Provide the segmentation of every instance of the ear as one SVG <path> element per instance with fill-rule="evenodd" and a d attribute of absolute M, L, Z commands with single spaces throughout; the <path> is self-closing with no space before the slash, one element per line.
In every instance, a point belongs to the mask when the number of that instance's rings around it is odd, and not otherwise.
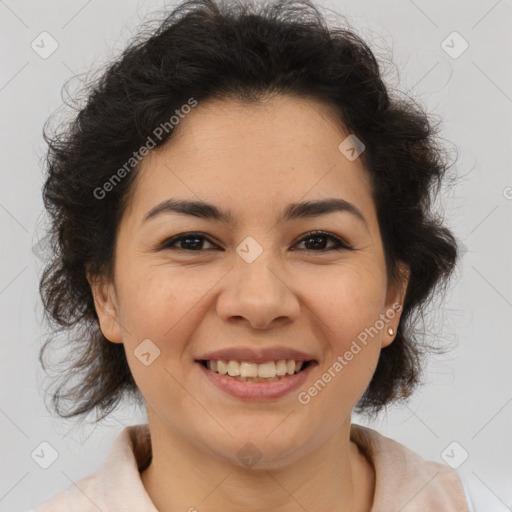
<path fill-rule="evenodd" d="M 383 348 L 392 343 L 395 338 L 403 307 L 410 275 L 410 268 L 404 263 L 399 261 L 398 265 L 399 269 L 397 282 L 389 282 L 387 292 L 386 303 L 384 313 L 387 320 L 383 332 L 381 347 Z M 391 335 L 388 330 L 391 328 L 393 332 Z"/>
<path fill-rule="evenodd" d="M 108 278 L 104 276 L 92 276 L 87 272 L 87 279 L 90 285 L 101 330 L 106 339 L 114 343 L 122 343 L 122 331 L 119 316 L 118 304 L 114 286 Z"/>

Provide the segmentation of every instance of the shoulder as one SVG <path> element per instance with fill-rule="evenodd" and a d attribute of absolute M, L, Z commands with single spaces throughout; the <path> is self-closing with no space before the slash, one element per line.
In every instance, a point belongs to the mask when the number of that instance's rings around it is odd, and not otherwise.
<path fill-rule="evenodd" d="M 151 456 L 151 445 L 148 424 L 127 426 L 114 440 L 102 465 L 97 471 L 75 482 L 65 490 L 46 501 L 31 512 L 96 512 L 100 509 L 104 512 L 111 511 L 145 511 L 156 512 L 140 478 L 140 471 L 148 462 Z"/>
<path fill-rule="evenodd" d="M 29 512 L 68 512 L 71 510 L 81 512 L 97 511 L 96 503 L 97 499 L 97 480 L 98 472 L 95 472 L 74 483 L 65 490 L 44 502 L 36 508 Z"/>
<path fill-rule="evenodd" d="M 359 425 L 351 424 L 351 438 L 372 463 L 375 469 L 376 481 L 373 512 L 378 512 L 395 509 L 399 509 L 403 512 L 418 512 L 426 510 L 443 510 L 443 512 L 466 512 L 470 511 L 468 502 L 462 482 L 456 471 L 444 464 L 426 460 L 418 454 L 396 441 L 381 434 L 370 428 Z"/>

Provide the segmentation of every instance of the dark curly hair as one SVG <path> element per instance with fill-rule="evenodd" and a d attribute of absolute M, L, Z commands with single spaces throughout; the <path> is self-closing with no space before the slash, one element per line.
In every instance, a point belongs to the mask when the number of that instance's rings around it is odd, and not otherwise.
<path fill-rule="evenodd" d="M 129 394 L 142 405 L 143 399 L 129 369 L 123 345 L 109 342 L 101 333 L 87 274 L 111 276 L 117 229 L 129 199 L 138 164 L 98 199 L 98 192 L 161 125 L 192 97 L 198 102 L 208 99 L 234 99 L 257 103 L 265 96 L 282 94 L 325 102 L 340 125 L 363 141 L 365 150 L 361 157 L 371 179 L 389 278 L 397 282 L 402 261 L 411 269 L 401 318 L 394 341 L 382 350 L 373 378 L 354 410 L 372 416 L 389 403 L 407 399 L 421 380 L 422 364 L 427 345 L 424 330 L 417 327 L 437 291 L 446 286 L 457 260 L 457 243 L 432 206 L 450 164 L 435 124 L 416 101 L 405 95 L 393 94 L 384 84 L 378 62 L 367 44 L 350 29 L 329 26 L 326 19 L 310 1 L 279 1 L 256 6 L 246 1 L 188 0 L 178 6 L 147 34 L 142 30 L 117 59 L 107 64 L 101 75 L 85 85 L 86 101 L 72 121 L 49 136 L 48 122 L 43 131 L 48 148 L 45 162 L 48 173 L 43 190 L 44 207 L 49 211 L 52 258 L 41 275 L 40 290 L 46 316 L 53 328 L 40 351 L 40 360 L 45 370 L 44 353 L 60 332 L 66 334 L 66 371 L 58 370 L 51 403 L 59 415 L 67 418 L 95 411 L 105 417 Z M 173 137 L 171 129 L 155 142 L 158 147 Z"/>

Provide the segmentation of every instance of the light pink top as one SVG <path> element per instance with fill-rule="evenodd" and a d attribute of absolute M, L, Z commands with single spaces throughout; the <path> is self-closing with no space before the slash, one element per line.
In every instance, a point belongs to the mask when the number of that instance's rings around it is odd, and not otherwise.
<path fill-rule="evenodd" d="M 427 461 L 403 445 L 367 427 L 351 424 L 351 438 L 372 462 L 376 473 L 376 485 L 372 512 L 468 512 L 469 508 L 462 483 L 456 471 L 445 465 L 435 462 Z M 148 424 L 128 426 L 115 439 L 103 464 L 99 470 L 83 478 L 66 490 L 54 496 L 35 509 L 35 512 L 106 512 L 158 512 L 142 484 L 139 469 L 147 465 L 151 456 L 151 444 Z"/>

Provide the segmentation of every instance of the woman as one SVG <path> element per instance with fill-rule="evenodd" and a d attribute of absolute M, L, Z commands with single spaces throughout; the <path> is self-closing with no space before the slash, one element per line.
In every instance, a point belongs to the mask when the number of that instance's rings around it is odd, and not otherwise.
<path fill-rule="evenodd" d="M 284 2 L 256 7 L 245 2 L 222 4 L 207 0 L 186 2 L 173 11 L 153 34 L 130 45 L 89 91 L 88 102 L 67 131 L 49 137 L 48 176 L 44 189 L 45 206 L 52 215 L 55 257 L 40 280 L 44 306 L 58 327 L 76 328 L 74 360 L 53 398 L 58 413 L 67 418 L 95 411 L 106 416 L 125 395 L 134 397 L 147 408 L 148 424 L 128 427 L 117 437 L 101 469 L 37 508 L 37 512 L 99 509 L 105 511 L 246 510 L 307 511 L 467 511 L 469 506 L 461 480 L 452 468 L 431 462 L 372 429 L 351 423 L 352 411 L 374 415 L 389 404 L 406 399 L 417 387 L 424 349 L 414 321 L 455 268 L 457 248 L 453 235 L 430 210 L 430 202 L 449 165 L 424 112 L 415 104 L 391 97 L 381 79 L 377 62 L 367 45 L 350 31 L 328 26 L 310 2 Z M 71 388 L 70 377 L 81 377 Z"/>

